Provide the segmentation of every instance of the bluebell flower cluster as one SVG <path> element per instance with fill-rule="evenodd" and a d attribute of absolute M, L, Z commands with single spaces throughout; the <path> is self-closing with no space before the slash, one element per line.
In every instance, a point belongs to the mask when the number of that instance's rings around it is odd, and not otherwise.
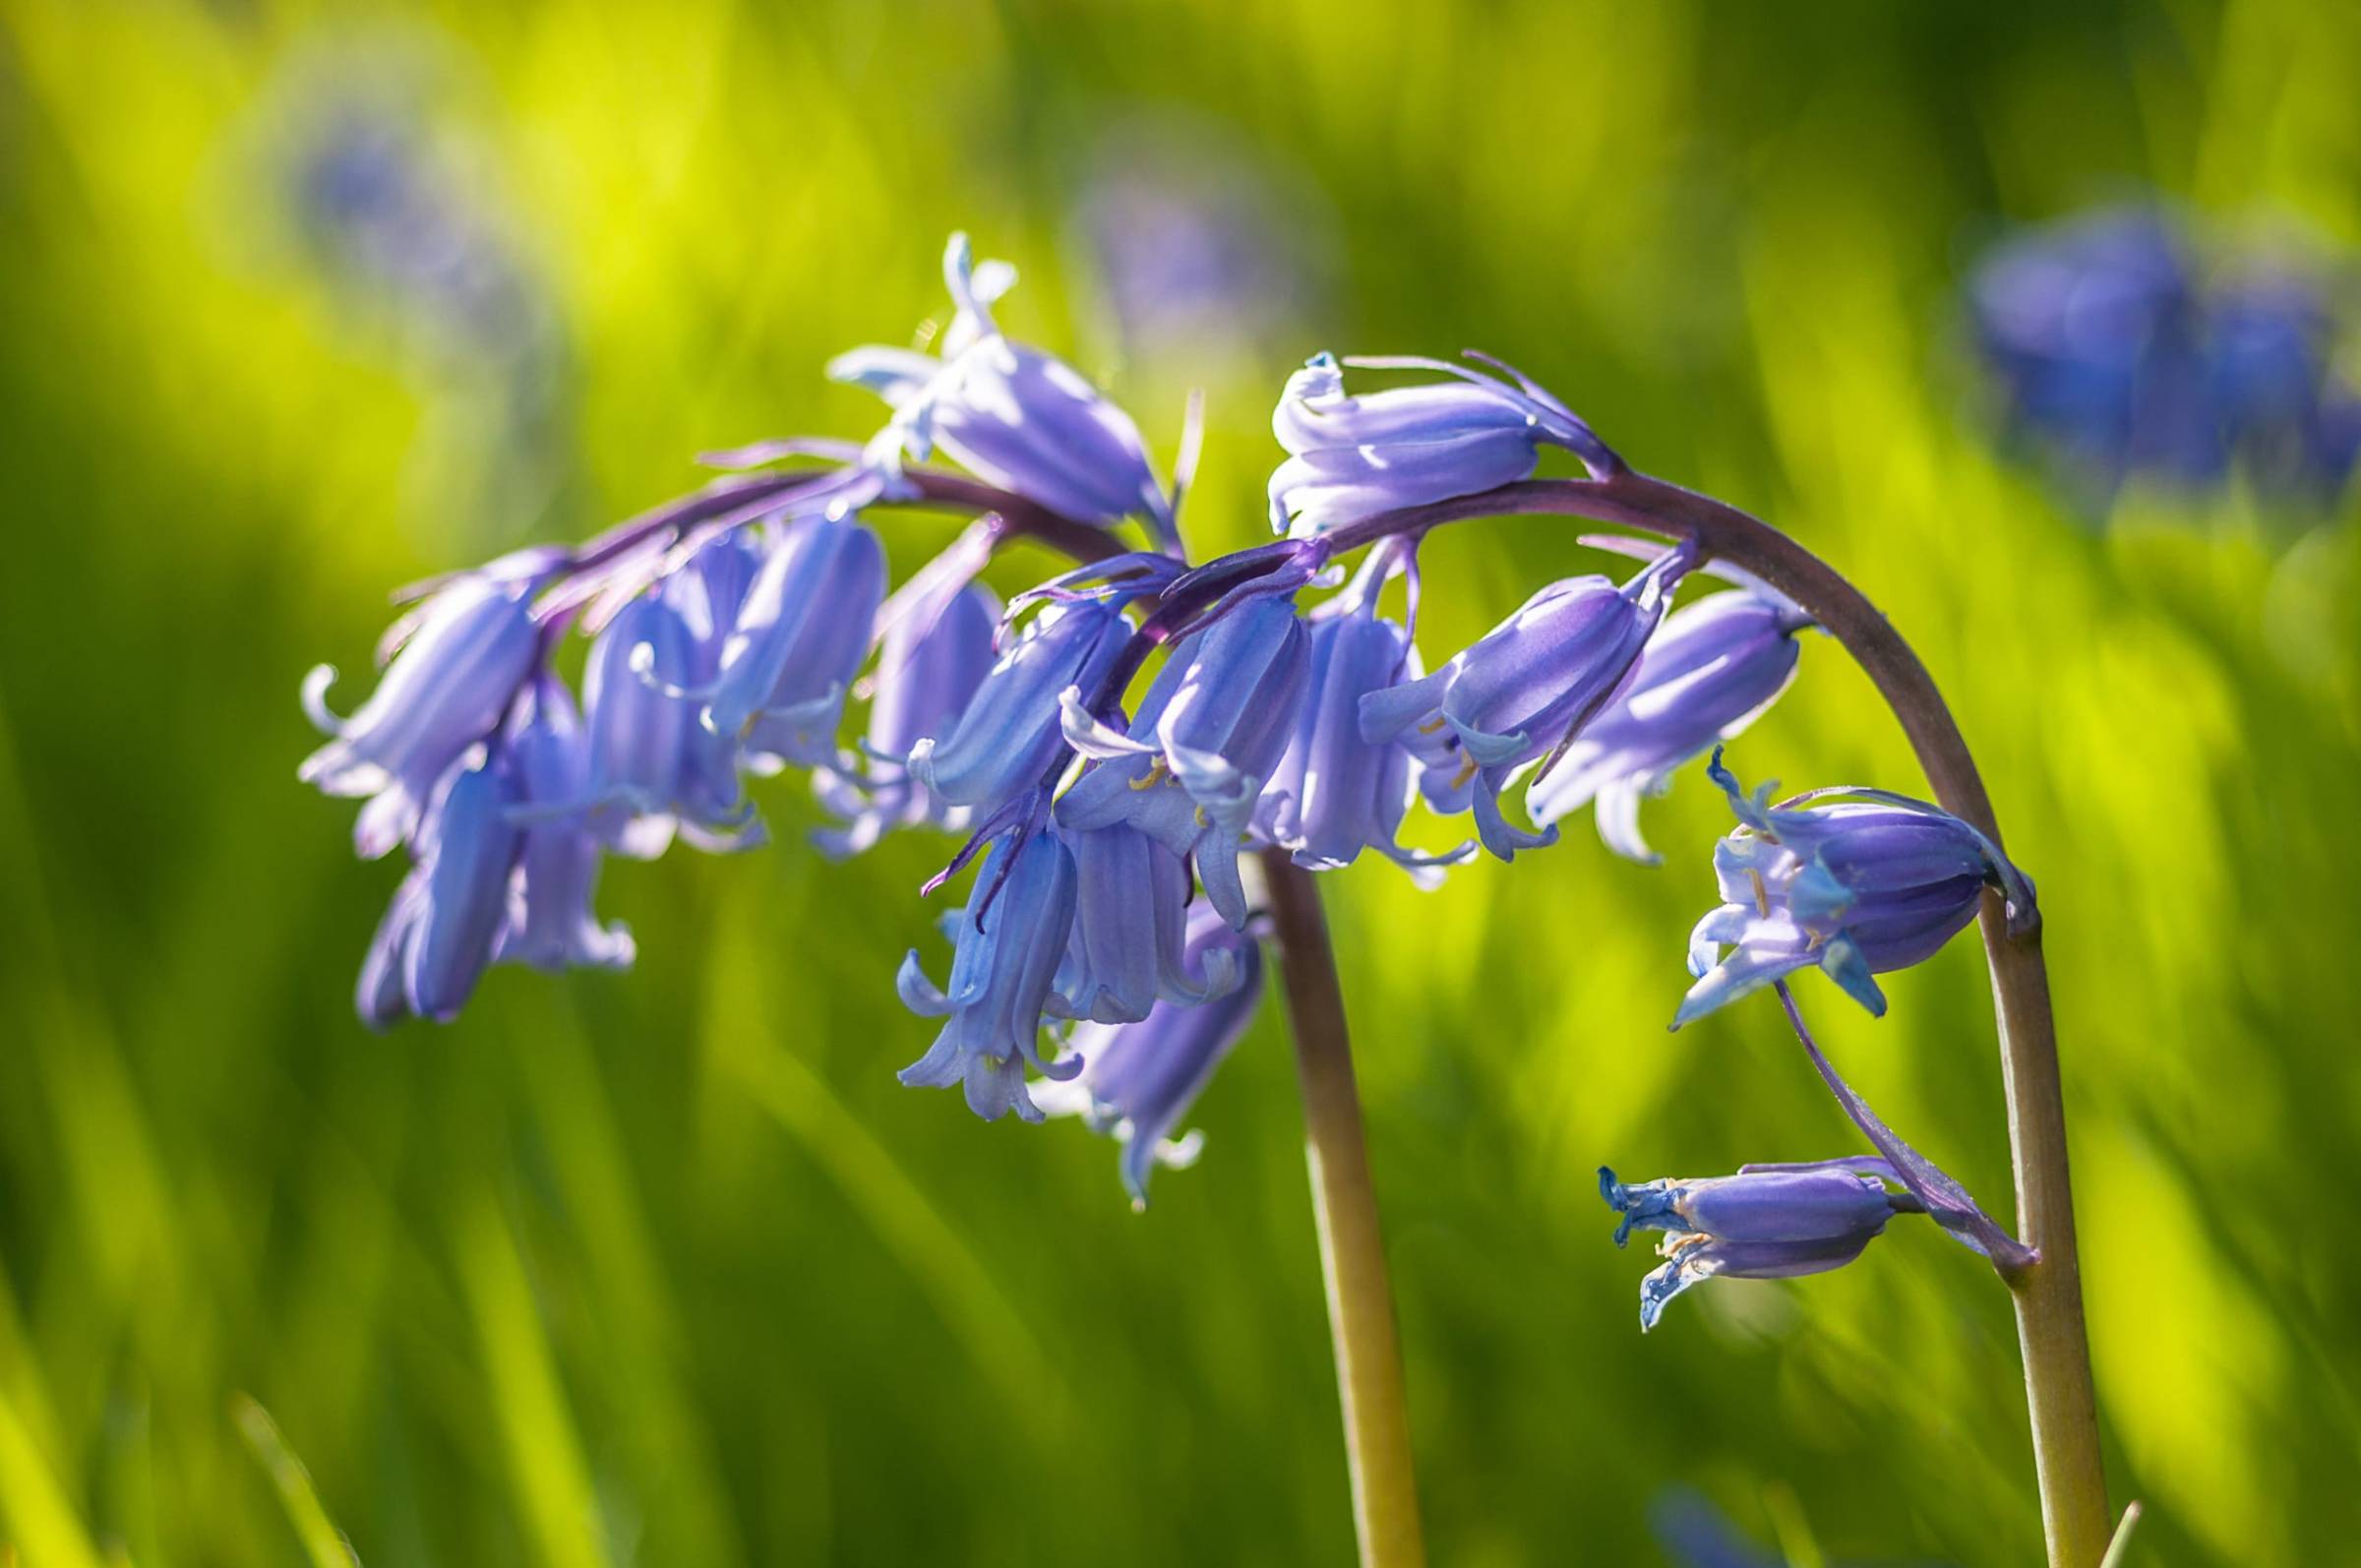
<path fill-rule="evenodd" d="M 2010 236 L 1984 257 L 1967 285 L 1967 306 L 1975 344 L 2002 395 L 2009 429 L 2042 448 L 2088 497 L 2103 502 L 2132 480 L 2209 490 L 2240 473 L 2271 499 L 2320 505 L 2341 496 L 2361 455 L 2361 392 L 2333 363 L 2339 328 L 2332 292 L 2288 254 L 2217 258 L 2171 210 L 2141 205 L 2084 214 Z"/>
<path fill-rule="evenodd" d="M 1592 804 L 1610 848 L 1646 860 L 1637 803 L 1765 712 L 1796 674 L 1805 612 L 1688 542 L 1642 548 L 1635 568 L 1551 582 L 1478 640 L 1429 666 L 1418 647 L 1418 529 L 1384 536 L 1346 581 L 1342 529 L 1425 507 L 1477 508 L 1559 446 L 1605 485 L 1628 471 L 1582 420 L 1528 379 L 1415 359 L 1351 362 L 1439 378 L 1348 396 L 1327 355 L 1290 382 L 1275 422 L 1289 453 L 1268 488 L 1285 539 L 1193 564 L 1130 417 L 1063 361 L 1004 336 L 990 312 L 1014 275 L 952 239 L 944 270 L 958 313 L 934 355 L 856 349 L 830 371 L 880 392 L 890 412 L 866 444 L 772 443 L 704 490 L 569 549 L 529 549 L 429 585 L 388 634 L 378 689 L 346 719 L 329 711 L 326 667 L 305 683 L 306 707 L 330 737 L 299 771 L 326 794 L 362 800 L 355 848 L 409 861 L 363 966 L 355 1004 L 368 1024 L 455 1017 L 493 963 L 620 969 L 634 961 L 634 936 L 594 909 L 605 863 L 761 842 L 760 779 L 805 773 L 827 819 L 813 843 L 842 857 L 913 828 L 966 835 L 928 891 L 968 873 L 964 902 L 939 919 L 949 964 L 912 950 L 898 975 L 900 998 L 938 1031 L 900 1074 L 909 1085 L 957 1089 L 981 1117 L 1071 1116 L 1121 1140 L 1123 1185 L 1143 1203 L 1151 1171 L 1194 1150 L 1176 1129 L 1251 1020 L 1261 992 L 1259 855 L 1329 873 L 1374 852 L 1427 886 L 1483 849 L 1504 861 L 1553 841 L 1561 818 Z M 1873 791 L 1819 792 L 1778 805 L 1744 793 L 1714 758 L 1741 823 L 1715 855 L 1725 903 L 1698 926 L 1683 1021 L 1813 965 L 1876 1008 L 1875 974 L 1924 959 L 1970 918 L 1989 885 L 2029 923 L 2032 889 L 1984 837 L 1933 807 Z M 1855 1256 L 1894 1211 L 1914 1204 L 2000 1261 L 2007 1237 L 1822 1067 L 1884 1164 L 1608 1189 L 1626 1224 L 1674 1233 L 1648 1310 L 1713 1274 L 1802 1273 Z M 878 520 L 901 505 L 966 497 L 977 523 L 894 588 Z M 980 578 L 1001 545 L 1052 538 L 1083 564 L 1002 602 Z M 1433 851 L 1405 839 L 1418 805 L 1469 827 Z M 577 683 L 559 671 L 575 633 L 586 638 Z M 1675 607 L 1675 595 L 1709 574 L 1735 580 Z"/>

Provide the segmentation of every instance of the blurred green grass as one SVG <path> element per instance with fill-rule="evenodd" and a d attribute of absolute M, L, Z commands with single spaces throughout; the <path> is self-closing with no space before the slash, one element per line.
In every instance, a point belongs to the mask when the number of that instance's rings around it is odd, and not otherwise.
<path fill-rule="evenodd" d="M 350 1018 L 349 982 L 392 878 L 349 860 L 346 811 L 298 789 L 297 676 L 319 657 L 359 668 L 394 584 L 531 537 L 574 536 L 696 482 L 688 453 L 779 431 L 864 432 L 875 407 L 817 377 L 824 357 L 938 311 L 937 248 L 957 225 L 1025 270 L 1006 320 L 1106 377 L 1168 456 L 1190 365 L 1126 351 L 1070 218 L 1094 147 L 1151 113 L 1284 179 L 1322 282 L 1212 366 L 1210 446 L 1190 519 L 1201 548 L 1259 537 L 1271 396 L 1306 351 L 1500 351 L 1567 397 L 1640 465 L 1757 509 L 1848 570 L 1914 640 L 1952 697 L 2048 916 L 2114 1485 L 2150 1505 L 2136 1562 L 2338 1562 L 2361 1522 L 2355 921 L 2361 653 L 2353 529 L 2146 500 L 2095 535 L 1976 436 L 1945 311 L 1963 260 L 1992 227 L 2149 183 L 2226 214 L 2288 213 L 2338 244 L 2361 242 L 2361 13 L 2283 0 L 1988 8 L 1458 5 L 733 4 L 312 8 L 255 0 L 0 3 L 0 428 L 10 491 L 0 647 L 0 1532 L 27 1564 L 300 1562 L 320 1541 L 250 1443 L 252 1395 L 365 1563 L 1346 1561 L 1349 1519 L 1290 1064 L 1267 1017 L 1200 1106 L 1208 1155 L 1130 1215 L 1106 1145 L 1071 1125 L 1018 1130 L 892 1082 L 925 1038 L 890 995 L 933 843 L 826 867 L 799 845 L 809 804 L 771 791 L 781 844 L 746 859 L 618 868 L 607 896 L 642 940 L 630 976 L 495 974 L 462 1023 L 370 1038 Z M 1693 1174 L 1849 1150 L 1850 1136 L 1765 1008 L 1665 1034 L 1721 808 L 1692 777 L 1648 818 L 1665 870 L 1616 863 L 1578 824 L 1561 848 L 1421 895 L 1377 866 L 1330 881 L 1405 1323 L 1424 1495 L 1439 1562 L 1653 1562 L 1643 1505 L 1666 1479 L 1694 1481 L 1761 1540 L 1800 1520 L 1830 1557 L 2021 1564 L 2038 1540 L 2007 1303 L 1942 1237 L 1898 1233 L 1858 1267 L 1799 1286 L 1715 1286 L 1644 1341 L 1590 1173 Z M 317 58 L 432 60 L 437 97 L 559 342 L 528 389 L 373 316 L 285 238 L 255 151 L 290 71 Z M 1806 995 L 1831 1051 L 1889 1117 L 1985 1196 L 2008 1191 L 2002 1110 L 1978 957 L 1966 942 L 1897 984 L 1882 1024 Z M 1815 643 L 1799 687 L 1736 753 L 1747 777 L 1917 783 L 1861 679 Z M 1434 541 L 1425 642 L 1463 640 L 1575 559 L 1563 525 L 1531 518 Z M 902 569 L 942 534 L 896 523 Z"/>

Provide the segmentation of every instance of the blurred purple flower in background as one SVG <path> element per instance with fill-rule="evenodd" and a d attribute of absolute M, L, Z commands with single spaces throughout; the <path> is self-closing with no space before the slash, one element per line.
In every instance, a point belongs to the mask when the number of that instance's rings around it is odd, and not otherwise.
<path fill-rule="evenodd" d="M 2361 392 L 2331 364 L 2342 324 L 2336 291 L 2289 246 L 2214 259 L 2218 248 L 2172 209 L 2139 206 L 2098 211 L 2024 231 L 1993 247 L 1967 284 L 1967 305 L 1974 342 L 2002 395 L 2008 432 L 2044 450 L 2076 487 L 2100 504 L 2137 481 L 2205 491 L 2241 476 L 2270 501 L 2331 506 L 2343 492 L 2361 453 Z"/>

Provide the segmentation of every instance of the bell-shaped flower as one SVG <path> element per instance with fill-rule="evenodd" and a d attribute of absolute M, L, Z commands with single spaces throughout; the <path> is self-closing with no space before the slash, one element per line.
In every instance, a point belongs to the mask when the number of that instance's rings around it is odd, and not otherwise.
<path fill-rule="evenodd" d="M 1370 742 L 1361 734 L 1361 698 L 1398 684 L 1415 665 L 1416 653 L 1403 628 L 1376 615 L 1373 594 L 1346 610 L 1311 624 L 1308 689 L 1285 754 L 1275 769 L 1255 812 L 1256 830 L 1307 869 L 1326 870 L 1350 865 L 1364 848 L 1372 848 L 1410 870 L 1422 887 L 1438 883 L 1442 867 L 1464 861 L 1476 850 L 1471 843 L 1439 856 L 1409 850 L 1398 842 L 1399 830 L 1416 788 L 1420 765 L 1398 740 Z"/>
<path fill-rule="evenodd" d="M 1674 771 L 1716 744 L 1735 737 L 1771 706 L 1791 681 L 1799 658 L 1798 633 L 1813 623 L 1794 604 L 1765 590 L 1715 594 L 1668 615 L 1647 642 L 1629 687 L 1582 730 L 1557 767 L 1528 790 L 1527 805 L 1537 822 L 1547 825 L 1596 801 L 1599 834 L 1614 852 L 1650 865 L 1660 861 L 1639 833 L 1639 802 L 1668 791 Z"/>
<path fill-rule="evenodd" d="M 1070 938 L 1077 902 L 1074 859 L 1054 829 L 1012 833 L 992 853 L 1013 857 L 1000 872 L 991 874 L 992 889 L 946 920 L 955 950 L 947 991 L 928 980 L 915 949 L 906 956 L 896 981 L 899 996 L 913 1012 L 946 1019 L 931 1051 L 898 1074 L 903 1084 L 926 1087 L 963 1086 L 970 1109 L 989 1121 L 1013 1109 L 1022 1119 L 1038 1121 L 1044 1116 L 1026 1091 L 1028 1066 L 1055 1080 L 1072 1077 L 1081 1062 L 1043 1057 L 1043 1018 Z"/>
<path fill-rule="evenodd" d="M 1354 395 L 1344 392 L 1343 365 L 1323 351 L 1291 377 L 1273 415 L 1274 433 L 1291 456 L 1272 473 L 1268 489 L 1273 530 L 1312 536 L 1365 516 L 1487 491 L 1531 476 L 1546 444 L 1575 452 L 1595 474 L 1612 473 L 1625 466 L 1566 405 L 1519 373 L 1500 365 L 1514 383 L 1447 362 L 1423 358 L 1349 358 L 1342 363 L 1357 368 L 1433 370 L 1453 380 Z"/>
<path fill-rule="evenodd" d="M 407 1014 L 444 1023 L 455 1017 L 493 958 L 509 910 L 511 881 L 523 834 L 511 817 L 519 793 L 505 754 L 479 747 L 454 764 L 435 790 L 416 839 L 419 861 L 399 888 L 368 951 L 355 994 L 362 1022 L 381 1030 Z"/>
<path fill-rule="evenodd" d="M 815 773 L 815 785 L 823 806 L 846 821 L 842 827 L 817 836 L 820 847 L 836 855 L 860 854 L 892 828 L 930 822 L 955 830 L 965 823 L 968 809 L 941 800 L 915 777 L 906 761 L 914 750 L 950 736 L 995 665 L 1000 605 L 989 588 L 970 582 L 944 596 L 912 604 L 884 627 L 877 669 L 871 680 L 865 769 L 859 774 L 825 766 Z"/>
<path fill-rule="evenodd" d="M 1071 1081 L 1041 1086 L 1040 1102 L 1049 1115 L 1080 1115 L 1092 1128 L 1121 1141 L 1120 1176 L 1136 1209 L 1145 1207 L 1149 1177 L 1156 1166 L 1184 1167 L 1195 1160 L 1203 1139 L 1194 1130 L 1176 1139 L 1174 1131 L 1250 1023 L 1261 996 L 1261 957 L 1254 940 L 1232 930 L 1215 912 L 1201 906 L 1189 916 L 1185 959 L 1209 1000 L 1160 999 L 1143 1020 L 1121 1024 L 1084 1023 L 1073 1029 L 1066 1042 L 1083 1065 Z"/>
<path fill-rule="evenodd" d="M 574 702 L 563 682 L 545 669 L 536 677 L 530 697 L 512 724 L 505 750 L 521 799 L 510 815 L 523 826 L 524 837 L 497 957 L 553 972 L 575 966 L 624 968 L 633 962 L 636 946 L 626 926 L 601 926 L 591 908 L 604 850 L 575 808 L 589 794 L 589 745 Z"/>
<path fill-rule="evenodd" d="M 588 739 L 588 764 L 583 810 L 587 821 L 614 852 L 636 859 L 654 859 L 669 847 L 677 825 L 674 809 L 692 737 L 698 727 L 696 703 L 683 692 L 696 678 L 696 649 L 688 624 L 667 595 L 646 593 L 624 605 L 593 641 L 584 669 L 583 694 Z"/>
<path fill-rule="evenodd" d="M 921 739 L 909 751 L 908 767 L 916 782 L 942 803 L 988 813 L 1036 785 L 1066 751 L 1060 732 L 1060 693 L 1071 687 L 1095 691 L 1122 652 L 1131 632 L 1117 603 L 1097 600 L 1049 605 L 1023 628 L 992 666 L 946 737 Z"/>
<path fill-rule="evenodd" d="M 893 409 L 893 418 L 869 449 L 871 462 L 894 472 L 903 454 L 925 461 L 937 448 L 978 476 L 1074 521 L 1110 526 L 1132 514 L 1148 517 L 1162 538 L 1174 537 L 1174 509 L 1150 469 L 1138 430 L 1131 418 L 1063 360 L 1001 334 L 990 308 L 1015 281 L 1014 270 L 1000 261 L 975 266 L 968 237 L 954 233 L 946 248 L 942 270 L 957 314 L 941 339 L 941 358 L 907 349 L 866 347 L 841 354 L 828 365 L 829 377 L 876 392 Z"/>
<path fill-rule="evenodd" d="M 1123 733 L 1086 711 L 1080 692 L 1069 690 L 1061 699 L 1066 739 L 1084 755 L 1100 759 L 1058 803 L 1058 820 L 1072 832 L 1128 824 L 1150 835 L 1175 854 L 1191 856 L 1209 900 L 1236 927 L 1243 927 L 1247 908 L 1236 860 L 1266 781 L 1287 751 L 1309 674 L 1309 635 L 1287 596 L 1253 598 L 1175 647 Z"/>
<path fill-rule="evenodd" d="M 317 666 L 306 678 L 302 692 L 306 714 L 332 739 L 304 760 L 297 777 L 333 797 L 372 797 L 355 823 L 355 849 L 365 858 L 378 858 L 415 833 L 429 795 L 463 752 L 496 736 L 513 699 L 533 669 L 540 640 L 530 607 L 550 562 L 536 551 L 454 579 L 434 592 L 394 630 L 396 650 L 372 695 L 348 718 L 338 718 L 326 706 L 326 694 L 337 674 L 330 665 Z"/>
<path fill-rule="evenodd" d="M 1227 946 L 1204 956 L 1205 975 L 1192 977 L 1184 946 L 1190 921 L 1191 878 L 1182 857 L 1131 825 L 1117 825 L 1065 834 L 1077 867 L 1077 910 L 1073 934 L 1049 1008 L 1051 1014 L 1111 1024 L 1141 1020 L 1160 998 L 1194 1003 L 1237 983 Z"/>
<path fill-rule="evenodd" d="M 1621 1217 L 1613 1239 L 1624 1246 L 1634 1229 L 1665 1232 L 1658 1252 L 1665 1260 L 1641 1285 L 1641 1326 L 1653 1329 L 1668 1300 L 1695 1285 L 1719 1276 L 1761 1279 L 1797 1277 L 1835 1269 L 1858 1257 L 1895 1212 L 1916 1212 L 1917 1200 L 1887 1187 L 1898 1178 L 1885 1161 L 1863 1157 L 1800 1165 L 1749 1165 L 1730 1176 L 1623 1184 L 1604 1167 L 1599 1172 L 1602 1196 Z"/>
<path fill-rule="evenodd" d="M 749 529 L 737 528 L 703 543 L 681 568 L 664 577 L 662 592 L 686 626 L 692 647 L 693 685 L 702 690 L 719 680 L 722 655 L 765 557 Z M 673 798 L 683 836 L 701 848 L 740 848 L 758 842 L 762 835 L 741 776 L 741 738 L 705 726 L 700 707 L 686 739 Z"/>
<path fill-rule="evenodd" d="M 1473 806 L 1481 842 L 1501 859 L 1555 842 L 1554 824 L 1538 833 L 1511 826 L 1500 810 L 1499 795 L 1525 767 L 1571 743 L 1622 691 L 1663 615 L 1670 592 L 1693 559 L 1685 548 L 1674 548 L 1620 586 L 1598 574 L 1568 579 L 1542 588 L 1507 621 L 1431 675 L 1366 694 L 1360 707 L 1362 739 L 1374 744 L 1400 740 L 1428 768 L 1421 789 L 1438 812 Z"/>
<path fill-rule="evenodd" d="M 1713 863 L 1724 903 L 1700 920 L 1690 938 L 1689 968 L 1696 980 L 1675 1014 L 1675 1028 L 1803 968 L 1818 966 L 1874 1015 L 1887 1005 L 1873 975 L 1908 967 L 1931 956 L 1975 916 L 1987 885 L 2002 892 L 2012 929 L 2028 930 L 2039 922 L 2032 886 L 1984 834 L 1938 807 L 1887 792 L 1847 787 L 1815 790 L 1774 807 L 1767 784 L 1749 799 L 1716 754 L 1708 774 L 1726 791 L 1741 825 L 1717 844 Z"/>
<path fill-rule="evenodd" d="M 707 690 L 686 694 L 707 697 L 702 723 L 717 735 L 742 739 L 749 766 L 758 772 L 828 763 L 837 757 L 836 734 L 850 683 L 866 658 L 885 590 L 886 567 L 882 548 L 873 530 L 850 518 L 819 516 L 796 522 L 765 558 L 745 598 L 731 633 L 722 646 L 717 677 Z"/>

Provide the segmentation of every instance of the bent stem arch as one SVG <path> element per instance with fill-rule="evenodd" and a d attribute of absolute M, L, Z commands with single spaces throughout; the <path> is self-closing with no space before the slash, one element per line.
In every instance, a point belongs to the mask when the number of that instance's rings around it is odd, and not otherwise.
<path fill-rule="evenodd" d="M 2039 928 L 2012 936 L 1999 895 L 1987 889 L 1979 918 L 1995 997 L 2018 1205 L 2019 1236 L 2041 1256 L 2010 1281 L 2019 1332 L 2050 1568 L 2095 1568 L 2106 1552 L 2111 1532 L 2085 1321 L 2053 1016 Z M 1788 536 L 1735 508 L 1634 471 L 1594 480 L 1530 480 L 1465 498 L 1362 519 L 1327 536 L 1336 552 L 1464 518 L 1519 513 L 1573 514 L 1695 543 L 1704 554 L 1751 572 L 1801 605 L 1867 673 L 1907 736 L 1938 803 L 1999 844 L 2003 839 L 1974 760 L 1930 675 L 1904 638 L 1849 581 Z"/>

